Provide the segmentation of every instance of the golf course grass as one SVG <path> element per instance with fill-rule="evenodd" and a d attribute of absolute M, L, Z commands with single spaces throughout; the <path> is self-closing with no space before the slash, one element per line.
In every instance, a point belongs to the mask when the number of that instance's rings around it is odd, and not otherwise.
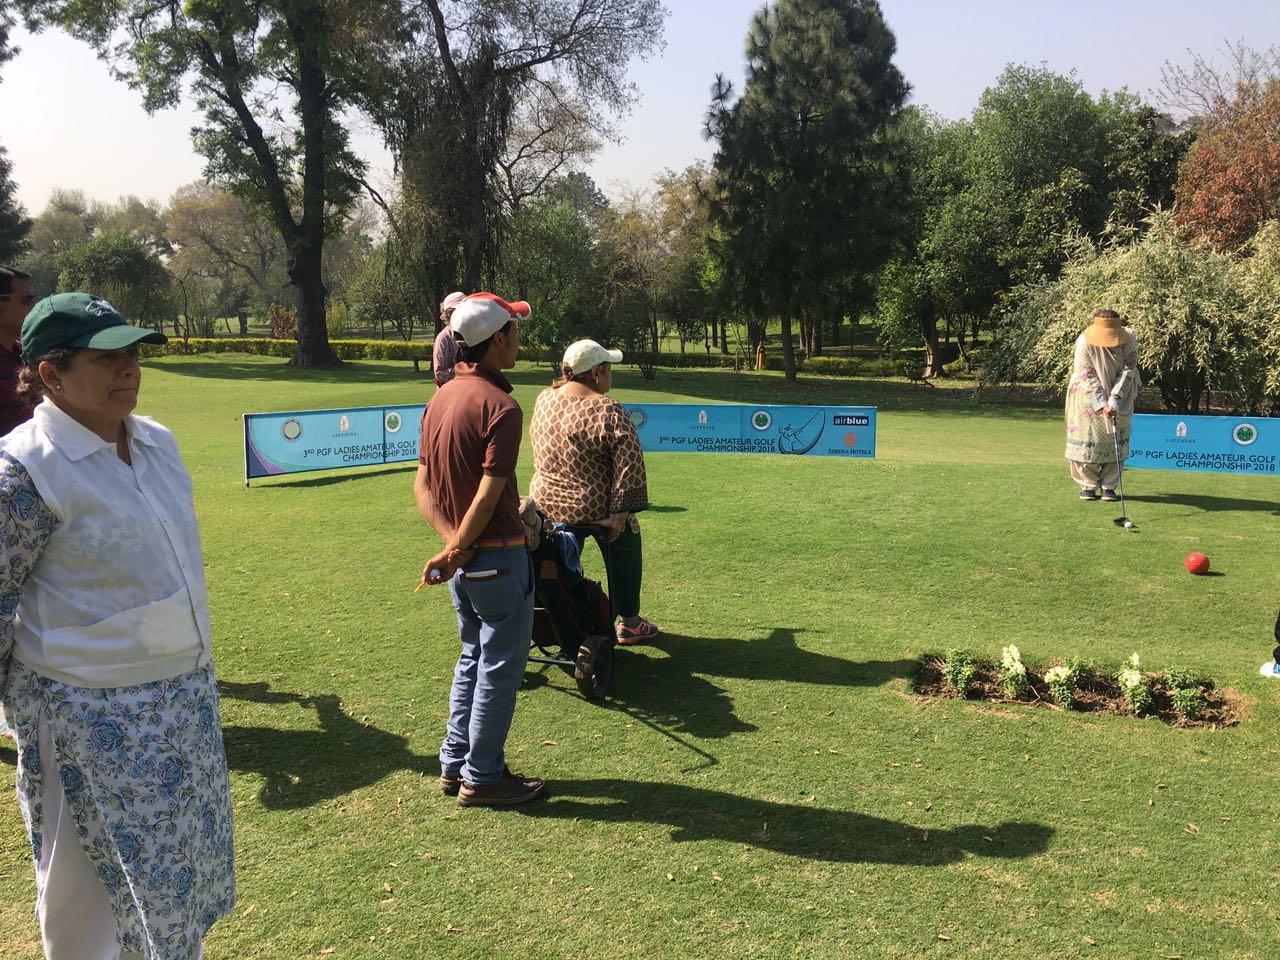
<path fill-rule="evenodd" d="M 1280 683 L 1259 677 L 1280 598 L 1280 482 L 1276 478 L 1134 470 L 1125 474 L 1133 534 L 1113 526 L 1116 504 L 1079 502 L 1066 470 L 1059 408 L 977 396 L 971 386 L 807 377 L 791 388 L 776 375 L 661 370 L 651 383 L 619 367 L 613 395 L 622 401 L 876 404 L 880 411 L 876 460 L 717 454 L 648 454 L 644 611 L 664 632 L 653 645 L 618 650 L 611 697 L 588 703 L 557 667 L 528 670 L 507 749 L 514 770 L 548 778 L 549 797 L 513 811 L 465 810 L 438 793 L 436 756 L 458 639 L 446 589 L 412 590 L 436 541 L 412 503 L 412 463 L 243 483 L 241 412 L 426 401 L 431 386 L 402 363 L 363 363 L 341 372 L 291 371 L 276 360 L 218 357 L 165 358 L 146 363 L 140 410 L 174 429 L 193 478 L 203 540 L 235 814 L 239 904 L 207 940 L 208 958 L 917 958 L 1268 958 L 1279 954 Z M 920 656 L 959 647 L 994 660 L 1010 642 L 1030 665 L 1078 655 L 1113 667 L 1136 651 L 1146 669 L 1185 668 L 1237 690 L 1244 720 L 1232 729 L 1179 729 L 1154 720 L 915 696 L 909 682 Z M 0 759 L 0 958 L 40 958 L 30 857 L 13 793 L 14 750 L 1 742 Z M 526 415 L 548 372 L 525 365 L 511 375 Z M 1190 577 L 1181 563 L 1191 549 L 1207 553 L 1218 576 Z M 532 469 L 527 442 L 519 465 L 522 490 Z"/>

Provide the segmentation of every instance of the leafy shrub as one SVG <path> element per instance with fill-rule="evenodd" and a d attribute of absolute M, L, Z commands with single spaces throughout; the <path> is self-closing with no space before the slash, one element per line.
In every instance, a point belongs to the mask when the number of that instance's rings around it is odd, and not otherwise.
<path fill-rule="evenodd" d="M 956 649 L 947 652 L 943 666 L 943 673 L 947 682 L 958 695 L 963 698 L 968 696 L 971 690 L 976 669 L 971 657 L 967 651 Z"/>
<path fill-rule="evenodd" d="M 333 339 L 344 339 L 354 327 L 354 323 L 346 306 L 343 302 L 335 300 L 330 303 L 326 310 L 326 326 L 329 337 Z"/>
<path fill-rule="evenodd" d="M 1170 690 L 1170 699 L 1175 710 L 1183 717 L 1189 719 L 1193 718 L 1200 710 L 1204 706 L 1205 700 L 1198 687 L 1180 687 Z"/>
<path fill-rule="evenodd" d="M 1152 699 L 1149 681 L 1139 668 L 1139 654 L 1134 653 L 1116 675 L 1116 679 L 1126 700 L 1135 715 L 1141 715 L 1151 707 Z"/>
<path fill-rule="evenodd" d="M 1066 666 L 1077 684 L 1093 678 L 1096 674 L 1096 667 L 1092 660 L 1077 656 L 1066 657 Z"/>
<path fill-rule="evenodd" d="M 1069 709 L 1072 703 L 1074 685 L 1072 671 L 1068 666 L 1060 665 L 1048 669 L 1044 674 L 1044 680 L 1052 697 L 1061 706 Z"/>
<path fill-rule="evenodd" d="M 1196 676 L 1186 670 L 1167 669 L 1162 676 L 1163 683 L 1168 691 L 1173 707 L 1178 714 L 1187 719 L 1193 718 L 1204 705 L 1205 700 L 1201 690 L 1202 681 Z"/>

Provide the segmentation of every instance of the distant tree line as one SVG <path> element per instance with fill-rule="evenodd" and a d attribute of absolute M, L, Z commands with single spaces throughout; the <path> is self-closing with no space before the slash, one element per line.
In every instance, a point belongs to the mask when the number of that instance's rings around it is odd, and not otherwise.
<path fill-rule="evenodd" d="M 885 349 L 922 348 L 925 376 L 943 376 L 952 357 L 989 380 L 1056 380 L 1067 335 L 1099 304 L 1123 309 L 1141 335 L 1144 362 L 1171 408 L 1198 410 L 1215 394 L 1241 410 L 1276 410 L 1277 321 L 1264 273 L 1280 212 L 1280 54 L 1233 45 L 1221 65 L 1202 57 L 1166 71 L 1158 105 L 1124 90 L 1090 96 L 1076 76 L 1013 63 L 986 89 L 971 117 L 951 122 L 909 103 L 910 85 L 894 64 L 895 38 L 875 0 L 777 0 L 751 18 L 742 90 L 716 77 L 704 123 L 715 157 L 608 200 L 581 170 L 636 94 L 624 79 L 627 64 L 660 46 L 664 12 L 657 0 L 462 0 L 185 4 L 131 0 L 8 0 L 29 23 L 58 26 L 112 55 L 121 75 L 141 88 L 149 110 L 171 105 L 189 88 L 206 118 L 195 143 L 207 160 L 207 181 L 182 188 L 164 209 L 130 198 L 105 206 L 64 190 L 32 219 L 14 203 L 10 169 L 0 151 L 0 238 L 45 288 L 97 279 L 150 320 L 207 329 L 212 318 L 263 316 L 272 302 L 297 309 L 295 364 L 336 363 L 327 341 L 357 326 L 406 339 L 433 328 L 437 302 L 451 289 L 497 288 L 535 304 L 526 340 L 550 353 L 583 333 L 623 345 L 649 372 L 663 337 L 748 356 L 779 326 L 783 371 L 793 380 L 804 359 L 836 349 L 848 322 L 872 324 Z M 376 124 L 396 159 L 395 183 L 378 190 L 346 142 L 354 116 Z"/>

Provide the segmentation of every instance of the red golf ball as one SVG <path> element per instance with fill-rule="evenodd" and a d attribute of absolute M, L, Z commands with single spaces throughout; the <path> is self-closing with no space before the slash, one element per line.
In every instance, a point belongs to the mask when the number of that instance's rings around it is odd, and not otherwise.
<path fill-rule="evenodd" d="M 1188 572 L 1194 575 L 1202 575 L 1208 572 L 1210 568 L 1210 562 L 1208 557 L 1204 553 L 1198 552 L 1192 552 L 1187 554 L 1184 560 L 1184 566 Z"/>

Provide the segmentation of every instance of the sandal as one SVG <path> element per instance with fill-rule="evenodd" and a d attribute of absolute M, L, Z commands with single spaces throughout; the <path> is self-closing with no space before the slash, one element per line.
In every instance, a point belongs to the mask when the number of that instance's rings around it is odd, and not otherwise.
<path fill-rule="evenodd" d="M 658 627 L 641 617 L 635 625 L 629 626 L 624 623 L 619 623 L 617 630 L 617 643 L 622 646 L 638 644 L 658 636 L 660 631 Z"/>

